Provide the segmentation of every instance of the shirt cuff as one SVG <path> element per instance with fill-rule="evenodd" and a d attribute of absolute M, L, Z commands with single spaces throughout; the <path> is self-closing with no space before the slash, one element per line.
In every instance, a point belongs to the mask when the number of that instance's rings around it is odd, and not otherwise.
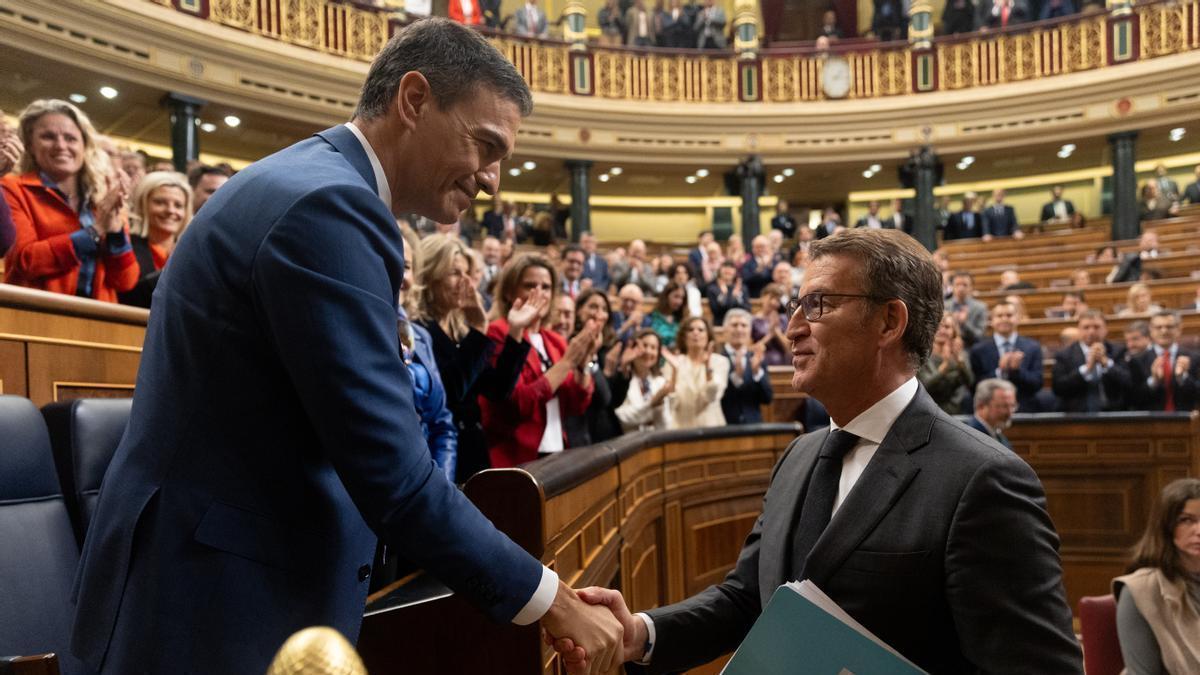
<path fill-rule="evenodd" d="M 517 625 L 528 625 L 541 619 L 550 608 L 557 593 L 559 579 L 556 573 L 544 565 L 542 575 L 538 586 L 533 595 L 511 622 Z"/>
<path fill-rule="evenodd" d="M 118 232 L 111 232 L 106 234 L 106 243 L 108 255 L 113 256 L 120 255 L 132 250 L 131 244 L 125 232 L 122 231 Z"/>
<path fill-rule="evenodd" d="M 97 250 L 97 246 L 86 229 L 80 229 L 68 235 L 73 245 L 74 251 L 77 257 L 81 259 L 94 257 Z"/>
<path fill-rule="evenodd" d="M 656 635 L 654 622 L 648 614 L 640 612 L 634 615 L 642 620 L 646 626 L 647 630 L 647 644 L 644 655 L 639 659 L 634 662 L 639 665 L 649 665 L 656 642 Z"/>

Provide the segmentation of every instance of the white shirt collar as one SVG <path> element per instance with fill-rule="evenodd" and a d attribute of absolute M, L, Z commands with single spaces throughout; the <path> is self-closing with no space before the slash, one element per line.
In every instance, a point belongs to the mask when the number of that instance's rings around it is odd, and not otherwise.
<path fill-rule="evenodd" d="M 370 162 L 376 181 L 377 192 L 380 198 L 388 207 L 390 212 L 391 204 L 391 196 L 389 184 L 380 161 L 372 147 L 360 129 L 350 121 L 343 125 L 350 129 L 362 146 Z"/>
<path fill-rule="evenodd" d="M 1017 331 L 1014 331 L 1006 338 L 998 334 L 993 333 L 994 342 L 998 351 L 1002 351 L 1002 346 L 1006 341 L 1011 345 L 1013 349 L 1016 349 L 1016 343 L 1018 335 Z"/>
<path fill-rule="evenodd" d="M 844 428 L 848 432 L 877 445 L 881 443 L 899 416 L 915 397 L 918 389 L 918 383 L 915 375 L 850 421 Z M 840 427 L 831 418 L 830 422 L 831 430 L 836 430 Z"/>

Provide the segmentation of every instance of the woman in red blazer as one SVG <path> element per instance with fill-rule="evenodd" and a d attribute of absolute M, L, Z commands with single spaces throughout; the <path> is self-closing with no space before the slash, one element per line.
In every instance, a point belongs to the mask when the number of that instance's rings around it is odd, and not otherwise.
<path fill-rule="evenodd" d="M 11 210 L 16 239 L 6 256 L 5 282 L 34 288 L 116 303 L 117 293 L 131 290 L 138 280 L 139 271 L 126 228 L 125 204 L 128 191 L 127 179 L 110 177 L 107 158 L 95 143 L 96 134 L 85 114 L 69 102 L 54 99 L 33 101 L 20 115 L 20 135 L 26 151 L 18 167 L 19 174 L 0 178 L 3 196 Z"/>
<path fill-rule="evenodd" d="M 497 345 L 493 353 L 499 353 L 509 331 L 506 319 L 510 309 L 528 302 L 537 302 L 543 307 L 541 320 L 526 331 L 525 340 L 532 345 L 515 388 L 507 401 L 496 401 L 480 396 L 479 401 L 492 467 L 513 467 L 565 449 L 564 419 L 569 416 L 583 415 L 590 403 L 593 387 L 592 372 L 601 326 L 588 325 L 568 343 L 562 336 L 548 328 L 549 310 L 559 287 L 556 270 L 547 258 L 536 254 L 524 254 L 512 258 L 500 272 L 487 336 Z"/>

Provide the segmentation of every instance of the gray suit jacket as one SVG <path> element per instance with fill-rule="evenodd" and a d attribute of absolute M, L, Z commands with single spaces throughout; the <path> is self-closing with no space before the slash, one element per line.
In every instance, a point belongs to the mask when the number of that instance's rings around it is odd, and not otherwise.
<path fill-rule="evenodd" d="M 941 412 L 922 387 L 893 427 L 809 556 L 810 579 L 860 623 L 929 673 L 997 673 L 1082 674 L 1082 662 L 1062 584 L 1057 535 L 1046 512 L 1042 487 L 1032 469 L 1011 451 Z M 748 537 L 736 565 L 723 581 L 680 603 L 648 612 L 657 631 L 650 673 L 673 672 L 710 661 L 738 646 L 778 586 L 790 579 L 792 535 L 805 486 L 827 432 L 822 430 L 796 438 L 776 467 L 764 501 L 764 510 Z"/>

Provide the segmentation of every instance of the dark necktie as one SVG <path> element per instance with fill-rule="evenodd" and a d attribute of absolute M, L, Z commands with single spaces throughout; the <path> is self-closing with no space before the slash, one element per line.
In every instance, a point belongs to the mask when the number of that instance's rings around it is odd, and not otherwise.
<path fill-rule="evenodd" d="M 821 449 L 807 486 L 797 527 L 794 534 L 792 552 L 792 567 L 795 580 L 806 579 L 807 557 L 831 520 L 834 504 L 838 491 L 843 459 L 849 450 L 853 448 L 860 439 L 855 435 L 840 429 L 829 434 Z"/>

